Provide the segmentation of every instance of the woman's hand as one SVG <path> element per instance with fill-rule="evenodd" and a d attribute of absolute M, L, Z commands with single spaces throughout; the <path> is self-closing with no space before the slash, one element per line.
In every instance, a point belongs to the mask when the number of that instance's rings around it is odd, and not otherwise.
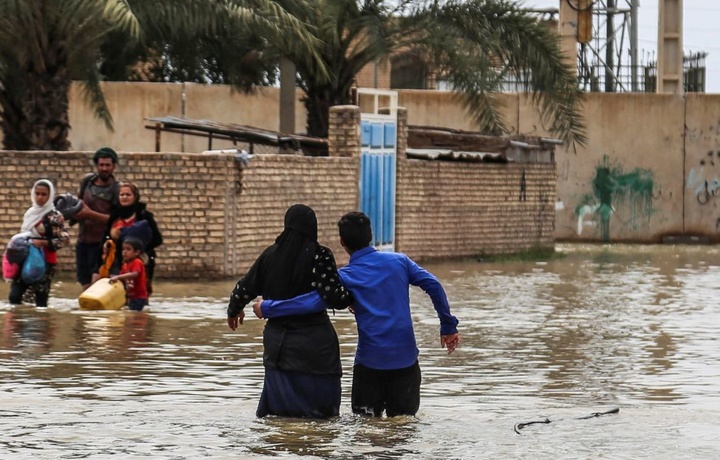
<path fill-rule="evenodd" d="M 229 327 L 233 331 L 237 329 L 238 325 L 242 325 L 244 320 L 245 314 L 242 310 L 239 314 L 233 317 L 228 316 L 227 321 L 227 323 Z"/>

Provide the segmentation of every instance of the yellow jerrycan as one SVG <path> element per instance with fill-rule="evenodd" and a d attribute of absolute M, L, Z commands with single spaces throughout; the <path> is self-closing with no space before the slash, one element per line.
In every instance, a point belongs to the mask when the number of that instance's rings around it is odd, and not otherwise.
<path fill-rule="evenodd" d="M 101 278 L 91 285 L 88 289 L 81 293 L 78 299 L 80 308 L 86 310 L 117 310 L 123 307 L 126 303 L 126 292 L 123 283 L 119 281 L 110 284 L 109 278 Z"/>

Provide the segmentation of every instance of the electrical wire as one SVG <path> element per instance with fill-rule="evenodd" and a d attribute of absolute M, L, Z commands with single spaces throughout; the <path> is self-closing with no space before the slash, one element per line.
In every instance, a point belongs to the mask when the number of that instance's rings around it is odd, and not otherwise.
<path fill-rule="evenodd" d="M 580 0 L 566 0 L 567 4 L 574 10 L 578 12 L 584 12 L 591 11 L 597 0 L 595 0 L 589 3 L 586 7 L 582 8 L 581 9 L 578 5 L 578 1 Z"/>

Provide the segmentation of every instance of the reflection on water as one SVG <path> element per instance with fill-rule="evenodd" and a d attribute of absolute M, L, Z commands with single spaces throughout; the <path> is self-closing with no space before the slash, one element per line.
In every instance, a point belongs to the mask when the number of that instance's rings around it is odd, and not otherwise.
<path fill-rule="evenodd" d="M 226 300 L 234 281 L 195 284 L 160 282 L 148 311 L 93 312 L 77 310 L 78 287 L 70 282 L 55 285 L 49 309 L 7 305 L 7 285 L 0 285 L 0 427 L 0 458 L 103 458 L 113 456 L 153 458 L 258 458 L 266 456 L 316 458 L 651 458 L 718 458 L 720 447 L 715 435 L 720 425 L 720 350 L 716 333 L 720 319 L 720 251 L 714 247 L 624 246 L 559 246 L 565 257 L 547 262 L 474 263 L 458 262 L 427 265 L 442 279 L 460 324 L 463 344 L 451 357 L 440 350 L 437 320 L 429 300 L 419 289 L 411 292 L 423 374 L 422 403 L 418 417 L 375 420 L 352 416 L 349 406 L 350 375 L 356 335 L 352 316 L 340 311 L 332 318 L 340 337 L 344 369 L 341 417 L 316 421 L 253 417 L 262 384 L 262 321 L 250 318 L 237 332 L 228 331 L 224 318 Z M 513 433 L 514 424 L 546 418 L 553 423 L 526 426 L 520 435 Z M 619 406 L 620 414 L 582 420 L 578 418 Z"/>

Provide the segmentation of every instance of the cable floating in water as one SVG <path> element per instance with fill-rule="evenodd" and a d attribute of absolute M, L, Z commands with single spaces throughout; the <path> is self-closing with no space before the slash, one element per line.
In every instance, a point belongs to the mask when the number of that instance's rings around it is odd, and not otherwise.
<path fill-rule="evenodd" d="M 554 422 L 548 418 L 544 418 L 546 419 L 514 424 L 514 430 L 517 434 L 521 434 L 520 430 L 521 430 L 527 426 L 535 424 L 549 424 Z M 584 420 L 598 417 L 606 415 L 615 414 L 619 413 L 619 408 L 614 408 L 607 411 L 601 412 L 594 412 L 588 415 L 580 417 L 575 418 L 575 420 Z M 558 421 L 563 419 L 558 419 Z"/>

